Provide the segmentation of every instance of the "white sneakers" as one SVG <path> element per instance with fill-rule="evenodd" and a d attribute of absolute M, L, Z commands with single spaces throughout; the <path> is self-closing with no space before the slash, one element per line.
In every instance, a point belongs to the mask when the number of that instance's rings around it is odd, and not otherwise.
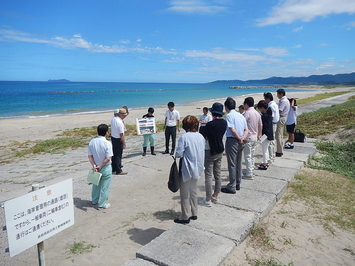
<path fill-rule="evenodd" d="M 203 206 L 210 207 L 212 207 L 212 201 L 210 200 L 211 201 L 206 201 L 206 199 L 202 199 L 204 200 L 199 201 L 199 204 Z"/>
<path fill-rule="evenodd" d="M 111 204 L 109 203 L 105 203 L 107 204 L 103 207 L 99 207 L 98 209 L 100 210 L 105 209 L 107 209 L 111 207 Z"/>

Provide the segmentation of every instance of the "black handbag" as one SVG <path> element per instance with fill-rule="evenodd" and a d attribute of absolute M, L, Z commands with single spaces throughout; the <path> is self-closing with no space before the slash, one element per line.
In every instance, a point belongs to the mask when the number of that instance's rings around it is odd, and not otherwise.
<path fill-rule="evenodd" d="M 294 133 L 294 141 L 297 142 L 305 142 L 306 140 L 305 134 L 303 133 L 298 129 L 296 129 Z"/>
<path fill-rule="evenodd" d="M 178 167 L 176 162 L 176 158 L 172 157 L 174 160 L 173 164 L 171 165 L 169 177 L 168 184 L 169 191 L 170 190 L 175 193 L 176 192 L 178 191 L 180 187 L 179 172 Z"/>

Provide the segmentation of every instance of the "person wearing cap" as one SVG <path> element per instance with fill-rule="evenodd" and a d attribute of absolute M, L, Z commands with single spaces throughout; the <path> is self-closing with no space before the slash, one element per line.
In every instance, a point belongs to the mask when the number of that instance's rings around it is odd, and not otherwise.
<path fill-rule="evenodd" d="M 229 182 L 226 187 L 222 188 L 220 192 L 235 194 L 236 190 L 240 190 L 240 186 L 242 177 L 242 153 L 244 146 L 246 142 L 245 140 L 248 134 L 248 130 L 246 120 L 244 116 L 235 110 L 236 106 L 236 103 L 234 99 L 229 96 L 224 103 L 225 109 L 227 113 L 226 118 L 227 123 L 226 140 L 226 145 L 225 143 L 229 175 Z"/>
<path fill-rule="evenodd" d="M 176 142 L 176 132 L 178 131 L 180 132 L 179 126 L 180 122 L 180 116 L 179 111 L 175 110 L 175 106 L 174 102 L 169 102 L 167 106 L 168 106 L 168 110 L 166 110 L 165 115 L 164 127 L 165 131 L 165 143 L 166 148 L 164 153 L 162 154 L 169 154 L 169 146 L 170 136 L 172 140 L 172 148 L 170 154 L 171 155 L 173 155 L 175 150 Z"/>
<path fill-rule="evenodd" d="M 155 131 L 154 133 L 146 134 L 143 135 L 144 140 L 143 141 L 143 156 L 146 156 L 146 154 L 148 143 L 148 141 L 150 145 L 151 155 L 156 155 L 155 151 L 154 153 L 155 143 Z M 143 118 L 150 118 L 154 117 L 153 112 L 154 114 L 154 108 L 150 107 L 148 110 L 147 114 L 143 115 Z"/>
<path fill-rule="evenodd" d="M 126 130 L 123 120 L 127 115 L 127 113 L 126 109 L 122 108 L 114 110 L 114 116 L 111 121 L 111 140 L 113 148 L 112 167 L 112 171 L 117 175 L 123 175 L 127 174 L 127 172 L 123 172 L 122 167 L 122 157 L 123 151 L 126 147 L 126 142 L 125 138 L 124 133 Z"/>
<path fill-rule="evenodd" d="M 112 174 L 111 159 L 113 154 L 112 151 L 112 147 L 111 143 L 106 138 L 108 135 L 108 126 L 105 124 L 100 124 L 97 129 L 98 136 L 90 141 L 88 147 L 88 158 L 95 172 L 100 172 L 102 175 L 98 185 L 92 184 L 92 205 L 98 205 L 98 210 L 110 208 L 111 204 L 106 202 L 108 198 L 111 184 Z"/>
<path fill-rule="evenodd" d="M 221 189 L 221 165 L 222 157 L 224 150 L 223 137 L 226 131 L 227 126 L 227 122 L 222 118 L 224 114 L 223 110 L 223 106 L 221 103 L 215 102 L 209 110 L 212 114 L 213 120 L 207 123 L 205 127 L 205 135 L 206 141 L 204 166 L 205 178 L 206 198 L 199 202 L 202 206 L 212 207 L 212 202 L 217 203 L 218 201 L 218 195 Z M 213 176 L 215 181 L 213 195 L 212 192 L 212 184 Z"/>

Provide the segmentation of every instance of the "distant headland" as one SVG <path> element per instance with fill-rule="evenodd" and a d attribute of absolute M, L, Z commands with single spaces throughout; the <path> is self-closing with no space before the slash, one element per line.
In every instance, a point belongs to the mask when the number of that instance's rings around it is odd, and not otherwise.
<path fill-rule="evenodd" d="M 51 79 L 47 81 L 50 82 L 63 82 L 61 83 L 68 82 L 72 82 L 66 79 Z"/>
<path fill-rule="evenodd" d="M 246 85 L 250 84 L 255 85 L 279 85 L 277 84 L 286 85 L 337 85 L 335 84 L 344 85 L 355 85 L 355 72 L 347 74 L 325 75 L 313 75 L 306 77 L 271 77 L 266 79 L 256 80 L 249 80 L 245 81 L 239 80 L 217 80 L 210 83 L 226 83 L 230 84 L 232 83 L 236 85 Z"/>

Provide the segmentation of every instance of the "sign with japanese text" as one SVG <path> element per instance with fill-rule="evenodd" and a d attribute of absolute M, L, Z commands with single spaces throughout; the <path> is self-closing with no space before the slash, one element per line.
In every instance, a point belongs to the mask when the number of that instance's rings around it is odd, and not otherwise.
<path fill-rule="evenodd" d="M 73 188 L 72 179 L 69 179 L 50 186 L 39 189 L 22 196 L 9 200 L 4 203 L 6 224 L 10 255 L 12 257 L 56 234 L 74 224 Z"/>
<path fill-rule="evenodd" d="M 138 135 L 153 134 L 156 132 L 155 119 L 154 117 L 147 117 L 145 118 L 137 118 L 136 121 L 137 133 Z"/>

